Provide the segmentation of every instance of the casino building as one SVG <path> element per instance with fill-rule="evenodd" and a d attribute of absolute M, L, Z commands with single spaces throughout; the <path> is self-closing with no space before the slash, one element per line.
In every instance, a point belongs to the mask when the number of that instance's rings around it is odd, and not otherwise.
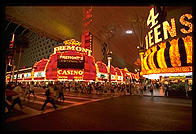
<path fill-rule="evenodd" d="M 152 79 L 161 79 L 159 78 L 167 79 L 192 79 L 192 50 L 193 46 L 192 45 L 193 40 L 192 39 L 192 33 L 193 29 L 192 18 L 191 12 L 185 11 L 184 13 L 182 12 L 175 16 L 171 16 L 171 18 L 166 18 L 169 20 L 165 20 L 160 23 L 158 19 L 159 13 L 155 13 L 154 8 L 152 8 L 148 17 L 147 24 L 150 28 L 149 32 L 146 35 L 145 39 L 146 41 L 144 50 L 140 49 L 141 69 L 140 75 L 147 78 Z"/>
<path fill-rule="evenodd" d="M 43 82 L 43 81 L 47 82 L 52 81 L 52 82 L 57 81 L 85 81 L 104 82 L 109 81 L 109 75 L 111 78 L 111 82 L 122 83 L 128 82 L 126 80 L 136 79 L 140 79 L 138 75 L 130 72 L 125 68 L 126 69 L 119 69 L 117 66 L 116 68 L 111 65 L 110 67 L 105 64 L 101 61 L 99 61 L 95 62 L 95 58 L 91 55 L 92 53 L 91 49 L 85 44 L 80 42 L 73 39 L 71 39 L 63 42 L 63 44 L 54 48 L 54 52 L 50 55 L 48 59 L 44 59 L 44 58 L 34 64 L 32 68 L 22 69 L 20 71 L 18 77 L 18 81 L 21 82 L 28 82 L 32 81 L 37 82 Z M 6 78 L 6 82 L 10 81 L 10 79 L 12 76 L 9 72 Z M 16 73 L 13 78 L 16 79 Z"/>

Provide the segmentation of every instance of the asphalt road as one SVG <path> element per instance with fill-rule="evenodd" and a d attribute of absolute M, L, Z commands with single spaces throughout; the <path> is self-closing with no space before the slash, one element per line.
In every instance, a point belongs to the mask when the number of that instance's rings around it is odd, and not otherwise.
<path fill-rule="evenodd" d="M 121 97 L 116 97 L 102 100 L 64 109 L 60 109 L 55 111 L 30 117 L 15 121 L 6 123 L 5 131 L 160 131 L 177 131 L 192 130 L 192 99 L 172 98 L 162 97 L 158 97 L 150 98 L 152 97 L 130 96 L 119 96 Z"/>

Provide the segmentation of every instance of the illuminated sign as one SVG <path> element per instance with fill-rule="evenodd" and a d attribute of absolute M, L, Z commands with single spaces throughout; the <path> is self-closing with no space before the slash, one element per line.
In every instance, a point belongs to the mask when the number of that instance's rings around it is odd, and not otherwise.
<path fill-rule="evenodd" d="M 31 73 L 24 73 L 24 78 L 31 78 Z"/>
<path fill-rule="evenodd" d="M 122 80 L 124 78 L 122 76 L 118 76 L 118 80 Z"/>
<path fill-rule="evenodd" d="M 43 71 L 39 72 L 34 72 L 34 76 L 35 78 L 38 77 L 45 77 L 45 72 Z"/>
<path fill-rule="evenodd" d="M 169 76 L 169 78 L 176 79 L 185 79 L 187 77 L 185 76 Z"/>
<path fill-rule="evenodd" d="M 69 39 L 71 40 L 67 40 L 63 42 L 65 45 L 73 45 L 80 46 L 81 44 L 82 43 L 73 39 Z"/>
<path fill-rule="evenodd" d="M 62 59 L 66 59 L 67 61 L 67 59 L 76 60 L 83 60 L 84 59 L 83 56 L 61 56 L 58 58 Z"/>
<path fill-rule="evenodd" d="M 114 80 L 116 79 L 115 75 L 111 75 L 111 79 Z"/>
<path fill-rule="evenodd" d="M 64 51 L 75 51 L 85 53 L 90 56 L 91 54 L 91 50 L 84 48 L 83 48 L 79 46 L 59 46 L 54 48 L 54 53 L 58 52 L 61 51 L 59 52 Z"/>
<path fill-rule="evenodd" d="M 57 74 L 60 75 L 83 75 L 84 73 L 84 71 L 82 70 L 63 70 L 59 69 L 61 70 L 57 70 Z"/>
<path fill-rule="evenodd" d="M 103 73 L 97 73 L 97 77 L 103 79 L 107 79 L 108 75 L 109 74 Z"/>
<path fill-rule="evenodd" d="M 22 79 L 22 74 L 18 74 L 18 78 L 21 79 Z"/>
<path fill-rule="evenodd" d="M 143 75 L 148 74 L 152 74 L 167 73 L 172 73 L 187 72 L 192 72 L 192 66 L 188 66 L 186 67 L 180 67 L 166 68 L 160 69 L 148 70 L 144 70 L 139 74 Z"/>
<path fill-rule="evenodd" d="M 59 46 L 54 48 L 54 53 L 58 52 L 67 51 L 74 51 L 84 53 L 90 56 L 92 51 L 89 49 L 81 47 L 81 43 L 77 41 L 76 41 L 73 39 L 69 40 L 67 40 L 62 43 L 66 44 L 63 46 Z"/>
<path fill-rule="evenodd" d="M 18 74 L 18 79 L 22 79 L 22 74 Z M 14 78 L 15 80 L 17 75 L 15 73 Z M 13 75 L 11 75 L 11 78 L 13 78 Z"/>
<path fill-rule="evenodd" d="M 176 27 L 176 19 L 174 18 L 171 19 L 170 24 L 168 21 L 164 21 L 162 24 L 158 24 L 158 22 L 157 18 L 159 14 L 154 15 L 154 9 L 153 7 L 150 11 L 150 13 L 147 20 L 147 26 L 151 25 L 150 28 L 154 28 L 147 33 L 145 37 L 146 45 L 146 49 L 147 49 L 155 44 L 156 44 L 164 40 L 168 39 L 168 32 L 171 37 L 175 37 L 177 36 Z M 192 32 L 193 30 L 193 26 L 191 22 L 192 16 L 191 14 L 184 14 L 179 18 L 179 22 L 181 25 L 186 27 L 187 28 L 182 28 L 181 27 L 180 32 L 184 34 L 188 34 Z M 163 38 L 159 36 L 163 34 L 164 35 Z M 162 34 L 161 31 L 163 32 Z M 162 30 L 160 29 L 162 28 Z"/>
<path fill-rule="evenodd" d="M 84 62 L 85 64 L 84 57 L 82 56 L 59 56 L 59 58 L 57 60 L 57 68 L 61 69 L 64 68 L 64 69 L 69 68 L 80 69 L 84 69 Z"/>
<path fill-rule="evenodd" d="M 150 28 L 150 29 L 146 35 L 145 39 L 146 41 L 146 51 L 142 53 L 140 53 L 141 63 L 141 75 L 153 74 L 166 73 L 172 73 L 191 72 L 192 70 L 192 36 L 191 34 L 193 30 L 192 17 L 192 15 L 187 13 L 182 15 L 177 19 L 173 18 L 170 19 L 170 21 L 163 21 L 162 24 L 158 24 L 158 19 L 159 13 L 155 14 L 154 9 L 153 7 L 150 11 L 147 21 L 147 26 L 151 27 Z"/>

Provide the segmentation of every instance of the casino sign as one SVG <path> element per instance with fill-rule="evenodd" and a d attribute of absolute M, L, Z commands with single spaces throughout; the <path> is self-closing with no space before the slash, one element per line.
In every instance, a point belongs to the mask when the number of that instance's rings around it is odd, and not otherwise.
<path fill-rule="evenodd" d="M 159 74 L 170 73 L 172 76 L 172 73 L 185 73 L 192 72 L 192 32 L 193 30 L 192 17 L 191 13 L 187 13 L 183 14 L 178 18 L 173 18 L 169 21 L 166 20 L 159 24 L 158 19 L 159 14 L 158 12 L 155 16 L 154 8 L 152 8 L 148 17 L 147 22 L 147 26 L 150 26 L 150 31 L 146 34 L 145 39 L 145 51 L 140 51 L 139 56 L 140 54 L 141 64 L 141 71 L 140 75 L 144 75 L 142 76 L 153 74 Z"/>

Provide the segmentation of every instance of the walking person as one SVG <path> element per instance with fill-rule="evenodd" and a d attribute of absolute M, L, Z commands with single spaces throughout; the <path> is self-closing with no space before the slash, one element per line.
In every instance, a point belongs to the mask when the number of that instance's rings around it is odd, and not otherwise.
<path fill-rule="evenodd" d="M 58 84 L 56 82 L 54 85 L 54 100 L 57 100 L 59 95 L 58 86 Z"/>
<path fill-rule="evenodd" d="M 16 104 L 18 104 L 22 110 L 23 108 L 21 101 L 21 97 L 23 96 L 22 85 L 20 83 L 12 90 L 15 91 L 17 94 L 14 96 L 12 96 L 13 101 L 10 107 L 10 109 L 14 110 L 13 109 Z"/>
<path fill-rule="evenodd" d="M 35 100 L 35 97 L 36 99 L 34 88 L 34 83 L 33 80 L 30 84 L 29 94 L 28 95 L 28 99 L 30 99 L 30 95 L 33 94 Z"/>
<path fill-rule="evenodd" d="M 28 96 L 30 92 L 30 85 L 29 82 L 24 90 L 24 97 L 23 95 L 24 100 L 22 101 L 25 101 L 26 97 L 29 102 L 29 97 Z"/>
<path fill-rule="evenodd" d="M 188 97 L 188 94 L 189 86 L 187 78 L 185 81 L 185 87 L 186 97 Z"/>
<path fill-rule="evenodd" d="M 43 111 L 47 103 L 49 103 L 49 102 L 53 105 L 54 109 L 57 109 L 57 105 L 56 107 L 54 97 L 52 94 L 50 88 L 46 88 L 46 92 L 45 93 L 46 99 L 41 109 Z"/>
<path fill-rule="evenodd" d="M 154 86 L 152 82 L 150 85 L 150 89 L 151 97 L 155 97 L 153 95 Z"/>
<path fill-rule="evenodd" d="M 147 86 L 145 82 L 144 84 L 143 89 L 143 94 L 145 94 L 146 89 L 147 91 Z"/>
<path fill-rule="evenodd" d="M 64 93 L 63 89 L 64 91 L 62 84 L 60 82 L 57 87 L 59 92 L 58 96 L 59 94 L 58 98 L 60 98 L 60 102 L 62 99 L 64 103 L 65 98 L 64 97 Z"/>
<path fill-rule="evenodd" d="M 140 96 L 143 96 L 144 90 L 144 86 L 141 82 L 140 84 Z"/>
<path fill-rule="evenodd" d="M 5 109 L 6 107 L 9 113 L 12 109 L 11 108 L 12 102 L 11 104 L 12 100 L 12 96 L 15 96 L 19 94 L 17 93 L 8 87 L 8 89 L 6 86 L 5 95 L 5 99 L 4 103 Z"/>
<path fill-rule="evenodd" d="M 92 88 L 92 86 L 90 82 L 88 85 L 88 94 L 91 94 Z"/>

